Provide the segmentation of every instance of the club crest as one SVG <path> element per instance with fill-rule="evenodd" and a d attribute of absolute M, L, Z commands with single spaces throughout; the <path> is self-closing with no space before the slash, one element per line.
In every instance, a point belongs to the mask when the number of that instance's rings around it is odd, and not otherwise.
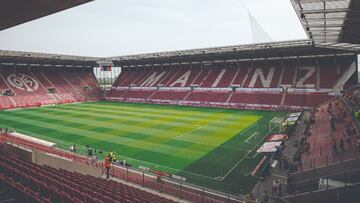
<path fill-rule="evenodd" d="M 12 74 L 7 77 L 7 81 L 8 81 L 10 85 L 18 89 L 25 91 L 31 92 L 36 90 L 39 88 L 39 84 L 37 80 L 32 77 L 31 76 L 19 73 L 15 74 Z"/>

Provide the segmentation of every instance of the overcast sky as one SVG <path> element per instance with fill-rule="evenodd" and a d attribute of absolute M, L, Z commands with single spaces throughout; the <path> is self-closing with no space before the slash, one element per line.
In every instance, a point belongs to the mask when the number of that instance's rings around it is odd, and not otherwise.
<path fill-rule="evenodd" d="M 272 40 L 277 41 L 300 39 L 305 39 L 306 35 L 289 0 L 97 0 L 92 2 L 1 31 L 0 32 L 0 49 L 90 56 L 113 56 L 155 52 L 241 44 L 245 44 L 262 41 L 261 36 L 265 34 L 256 32 L 255 39 L 252 33 L 251 24 L 246 10 L 239 1 L 247 8 L 260 26 L 269 36 Z"/>

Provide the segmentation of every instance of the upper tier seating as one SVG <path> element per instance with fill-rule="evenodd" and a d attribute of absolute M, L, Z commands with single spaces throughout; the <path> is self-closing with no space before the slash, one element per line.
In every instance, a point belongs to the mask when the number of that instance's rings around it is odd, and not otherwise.
<path fill-rule="evenodd" d="M 121 183 L 91 176 L 45 166 L 41 166 L 25 161 L 19 159 L 14 156 L 8 156 L 0 155 L 0 181 L 2 188 L 8 193 L 12 195 L 16 202 L 27 202 L 28 199 L 31 202 L 78 202 L 100 203 L 125 202 L 131 203 L 134 202 L 144 203 L 160 202 L 174 202 L 164 198 L 144 191 Z"/>
<path fill-rule="evenodd" d="M 267 109 L 272 108 L 301 109 L 314 107 L 333 98 L 328 92 L 338 92 L 343 85 L 351 84 L 352 80 L 348 79 L 353 70 L 353 57 L 344 56 L 335 58 L 334 57 L 315 59 L 311 58 L 298 60 L 293 59 L 261 61 L 221 62 L 206 64 L 194 63 L 196 64 L 159 65 L 131 68 L 124 67 L 108 96 L 110 100 L 120 99 L 127 101 L 135 101 L 163 103 L 176 102 L 187 105 L 219 105 L 223 107 L 242 108 L 262 108 Z M 137 86 L 136 90 L 127 88 Z M 240 90 L 233 91 L 235 87 Z"/>
<path fill-rule="evenodd" d="M 67 69 L 56 68 L 52 69 L 34 67 L 30 68 L 4 68 L 0 69 L 0 91 L 3 96 L 0 96 L 0 109 L 32 106 L 36 106 L 68 102 L 82 101 L 90 99 L 97 99 L 100 95 L 100 90 L 94 74 L 91 69 L 80 69 L 75 71 Z M 9 90 L 14 95 L 10 96 L 6 96 L 2 93 Z"/>
<path fill-rule="evenodd" d="M 249 62 L 241 62 L 237 63 L 233 62 L 208 64 L 204 65 L 196 64 L 188 64 L 159 66 L 135 68 L 124 68 L 117 81 L 115 82 L 114 87 L 126 87 L 133 85 L 140 87 L 155 87 L 159 85 L 169 87 L 187 87 L 194 85 L 206 88 L 229 87 L 233 85 L 239 86 L 243 88 L 279 88 L 283 85 L 294 88 L 329 89 L 333 88 L 337 81 L 350 66 L 352 61 L 347 59 L 335 61 L 333 58 L 326 58 L 317 60 L 311 59 L 302 59 L 299 63 L 295 60 L 275 61 L 263 62 L 265 61 L 256 61 L 252 64 Z"/>

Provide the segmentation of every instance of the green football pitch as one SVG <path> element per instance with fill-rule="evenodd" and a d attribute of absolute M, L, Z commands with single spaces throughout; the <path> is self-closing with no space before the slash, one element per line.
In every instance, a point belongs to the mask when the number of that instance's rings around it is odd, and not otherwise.
<path fill-rule="evenodd" d="M 74 142 L 84 153 L 86 145 L 105 152 L 102 156 L 110 150 L 116 151 L 120 161 L 124 159 L 134 167 L 142 166 L 160 170 L 185 177 L 187 182 L 213 189 L 234 194 L 245 193 L 258 179 L 260 173 L 251 177 L 251 173 L 263 157 L 263 154 L 256 154 L 256 150 L 268 133 L 268 123 L 275 116 L 281 117 L 285 116 L 287 112 L 279 112 L 244 110 L 237 110 L 175 106 L 124 103 L 112 102 L 93 102 L 91 103 L 80 103 L 0 112 L 0 127 L 8 127 L 22 133 L 54 142 L 61 148 L 68 150 Z"/>

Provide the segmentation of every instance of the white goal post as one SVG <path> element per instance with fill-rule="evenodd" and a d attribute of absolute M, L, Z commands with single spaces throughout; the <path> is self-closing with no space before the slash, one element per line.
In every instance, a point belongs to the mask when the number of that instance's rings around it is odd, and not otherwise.
<path fill-rule="evenodd" d="M 281 132 L 283 128 L 284 118 L 282 117 L 276 117 L 272 118 L 269 122 L 269 132 L 275 133 L 279 133 Z"/>

